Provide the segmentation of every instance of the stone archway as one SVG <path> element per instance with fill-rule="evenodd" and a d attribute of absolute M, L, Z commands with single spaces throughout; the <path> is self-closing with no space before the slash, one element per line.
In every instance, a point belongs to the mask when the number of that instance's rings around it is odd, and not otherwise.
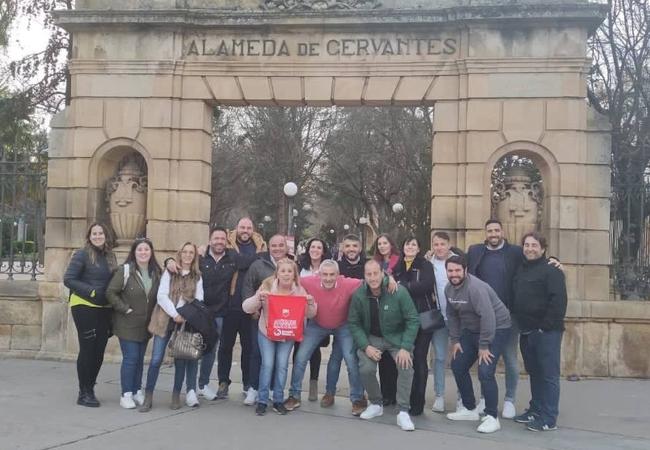
<path fill-rule="evenodd" d="M 567 270 L 572 301 L 608 300 L 609 163 L 607 141 L 585 102 L 586 39 L 606 14 L 606 6 L 576 0 L 572 3 L 527 0 L 513 1 L 452 2 L 437 0 L 294 2 L 251 0 L 186 0 L 181 7 L 175 0 L 77 0 L 76 10 L 55 13 L 57 23 L 75 35 L 71 64 L 72 104 L 54 120 L 48 192 L 47 266 L 51 297 L 58 298 L 64 265 L 55 263 L 76 247 L 92 211 L 73 201 L 75 190 L 89 188 L 87 177 L 77 175 L 88 170 L 94 150 L 112 139 L 125 138 L 139 142 L 148 152 L 149 181 L 148 232 L 162 254 L 173 251 L 182 240 L 205 238 L 210 210 L 211 127 L 213 105 L 435 105 L 432 180 L 432 228 L 450 231 L 459 247 L 481 241 L 490 202 L 485 174 L 501 155 L 511 150 L 525 150 L 547 162 L 549 182 L 553 185 L 549 212 L 550 246 L 557 249 Z M 54 203 L 61 207 L 55 212 L 49 207 Z"/>

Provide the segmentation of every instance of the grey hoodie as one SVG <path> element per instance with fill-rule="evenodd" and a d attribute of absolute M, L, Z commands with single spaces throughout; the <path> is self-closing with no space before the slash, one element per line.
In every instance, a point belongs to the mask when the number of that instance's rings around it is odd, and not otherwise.
<path fill-rule="evenodd" d="M 458 287 L 449 283 L 444 290 L 447 298 L 447 311 L 449 334 L 452 345 L 458 343 L 462 330 L 466 329 L 474 333 L 480 333 L 479 344 L 479 349 L 487 349 L 493 340 L 497 329 L 506 329 L 511 327 L 510 315 L 508 310 L 491 287 L 486 283 L 468 273 L 465 279 Z"/>

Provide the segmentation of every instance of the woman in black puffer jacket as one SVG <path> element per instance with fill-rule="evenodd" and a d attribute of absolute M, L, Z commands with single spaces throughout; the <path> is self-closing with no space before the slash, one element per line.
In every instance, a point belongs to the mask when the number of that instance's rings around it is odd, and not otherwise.
<path fill-rule="evenodd" d="M 435 307 L 434 297 L 435 277 L 432 264 L 421 255 L 421 246 L 419 240 L 414 237 L 409 237 L 403 242 L 401 256 L 393 270 L 393 276 L 398 283 L 407 289 L 413 300 L 418 313 L 424 312 Z M 425 332 L 419 328 L 415 341 L 413 353 L 413 366 L 414 372 L 410 400 L 410 414 L 414 416 L 421 415 L 424 408 L 426 387 L 428 375 L 428 352 L 433 332 Z"/>
<path fill-rule="evenodd" d="M 79 394 L 77 402 L 80 406 L 96 407 L 101 406 L 94 393 L 94 386 L 103 361 L 104 353 L 110 332 L 111 308 L 106 299 L 106 290 L 116 264 L 116 258 L 112 251 L 112 241 L 105 225 L 94 222 L 88 229 L 85 246 L 74 253 L 64 276 L 64 285 L 70 289 L 70 299 L 71 313 L 78 333 L 79 351 L 77 362 L 77 370 L 79 385 Z"/>

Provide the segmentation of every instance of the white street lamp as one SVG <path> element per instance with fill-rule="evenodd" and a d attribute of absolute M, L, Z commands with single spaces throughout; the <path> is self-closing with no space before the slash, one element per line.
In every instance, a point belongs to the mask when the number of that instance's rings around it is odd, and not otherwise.
<path fill-rule="evenodd" d="M 343 227 L 343 228 L 345 231 L 349 231 L 350 227 L 348 224 L 344 224 Z"/>
<path fill-rule="evenodd" d="M 287 196 L 288 200 L 287 217 L 288 215 L 287 228 L 287 236 L 293 236 L 294 232 L 293 221 L 294 215 L 294 211 L 293 204 L 293 198 L 297 195 L 298 191 L 297 185 L 293 182 L 288 182 L 284 185 L 283 190 L 284 194 Z"/>
<path fill-rule="evenodd" d="M 404 211 L 404 207 L 402 203 L 396 202 L 398 203 L 396 203 L 392 205 L 392 209 L 393 213 L 398 214 L 402 213 Z"/>

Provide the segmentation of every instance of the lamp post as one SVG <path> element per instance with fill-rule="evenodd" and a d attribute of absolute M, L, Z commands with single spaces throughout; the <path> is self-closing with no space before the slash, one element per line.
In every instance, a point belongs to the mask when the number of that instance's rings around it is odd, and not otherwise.
<path fill-rule="evenodd" d="M 297 195 L 298 189 L 297 185 L 293 182 L 287 182 L 284 186 L 283 191 L 286 196 L 288 200 L 287 217 L 288 217 L 287 228 L 287 236 L 293 236 L 293 229 L 294 231 L 293 222 L 294 217 L 293 198 Z"/>
<path fill-rule="evenodd" d="M 404 207 L 402 203 L 397 202 L 392 205 L 392 209 L 393 213 L 398 214 L 402 213 L 404 209 Z"/>
<path fill-rule="evenodd" d="M 359 218 L 359 224 L 361 225 L 360 230 L 361 228 L 361 241 L 362 253 L 363 251 L 365 256 L 365 228 L 364 228 L 369 222 L 368 218 L 362 216 L 362 217 Z"/>

